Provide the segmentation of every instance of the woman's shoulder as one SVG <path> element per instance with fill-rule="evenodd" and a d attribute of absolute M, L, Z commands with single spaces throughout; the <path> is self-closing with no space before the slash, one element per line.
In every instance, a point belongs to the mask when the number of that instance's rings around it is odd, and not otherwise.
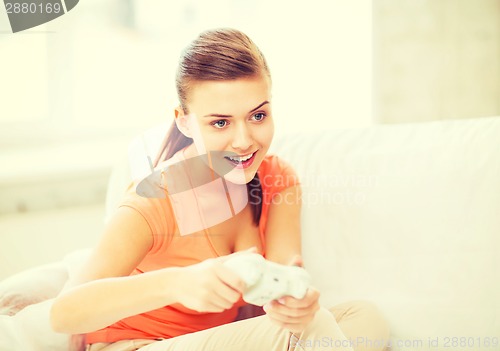
<path fill-rule="evenodd" d="M 168 197 L 164 194 L 160 194 L 158 191 L 158 194 L 153 196 L 144 195 L 137 191 L 137 185 L 135 182 L 131 182 L 127 188 L 121 201 L 119 205 L 120 206 L 128 205 L 146 208 L 161 207 L 168 207 L 169 205 Z"/>
<path fill-rule="evenodd" d="M 270 174 L 285 174 L 296 175 L 296 174 L 292 166 L 285 160 L 281 157 L 277 155 L 273 154 L 267 154 L 264 158 L 260 166 L 258 171 L 259 175 Z"/>
<path fill-rule="evenodd" d="M 118 207 L 127 207 L 131 208 L 140 214 L 145 219 L 151 230 L 153 235 L 165 237 L 171 236 L 175 229 L 175 221 L 172 206 L 167 196 L 161 197 L 146 197 L 138 194 L 135 188 L 135 183 L 131 182 L 126 191 L 121 201 L 119 202 Z"/>
<path fill-rule="evenodd" d="M 288 187 L 299 184 L 299 180 L 296 172 L 290 164 L 282 158 L 274 154 L 270 154 L 265 156 L 258 170 L 258 174 L 260 182 L 263 188 L 266 189 L 270 188 L 276 191 L 280 191 Z"/>

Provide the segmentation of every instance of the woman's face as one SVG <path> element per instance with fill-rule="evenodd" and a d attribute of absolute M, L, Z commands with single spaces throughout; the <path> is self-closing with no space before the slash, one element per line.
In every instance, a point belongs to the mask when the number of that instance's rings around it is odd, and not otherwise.
<path fill-rule="evenodd" d="M 190 135 L 193 139 L 194 143 L 185 150 L 186 157 L 209 154 L 212 159 L 210 164 L 220 164 L 224 161 L 225 169 L 233 169 L 223 176 L 229 181 L 238 184 L 247 183 L 252 180 L 269 148 L 273 137 L 274 131 L 271 109 L 271 84 L 267 77 L 258 76 L 251 78 L 247 78 L 225 81 L 206 81 L 193 83 L 189 92 L 187 104 L 189 115 L 185 116 L 182 111 L 176 112 L 177 117 L 185 118 L 185 124 Z"/>

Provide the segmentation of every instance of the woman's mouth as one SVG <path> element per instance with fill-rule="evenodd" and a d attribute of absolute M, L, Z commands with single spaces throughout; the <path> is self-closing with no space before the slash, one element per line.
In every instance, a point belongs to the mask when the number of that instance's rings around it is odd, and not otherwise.
<path fill-rule="evenodd" d="M 241 156 L 225 156 L 224 158 L 228 160 L 231 164 L 235 166 L 235 168 L 240 168 L 244 169 L 250 167 L 252 164 L 255 158 L 257 151 L 253 152 L 253 153 Z"/>

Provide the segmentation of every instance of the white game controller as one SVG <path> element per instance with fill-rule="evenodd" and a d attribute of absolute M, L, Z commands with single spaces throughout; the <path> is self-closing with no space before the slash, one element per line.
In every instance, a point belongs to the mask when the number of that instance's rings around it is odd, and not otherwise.
<path fill-rule="evenodd" d="M 295 298 L 300 299 L 304 297 L 310 285 L 310 277 L 304 268 L 296 266 L 288 266 L 272 262 L 265 259 L 260 255 L 255 253 L 243 253 L 235 255 L 223 263 L 240 276 L 245 282 L 247 287 L 243 295 L 243 300 L 250 304 L 262 306 L 268 302 L 284 296 L 291 296 Z"/>

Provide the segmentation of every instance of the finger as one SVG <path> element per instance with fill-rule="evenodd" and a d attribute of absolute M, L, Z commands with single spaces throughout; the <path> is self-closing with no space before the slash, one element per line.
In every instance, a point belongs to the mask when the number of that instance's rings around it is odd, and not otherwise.
<path fill-rule="evenodd" d="M 243 252 L 252 253 L 258 253 L 258 250 L 256 246 L 253 246 L 249 248 L 243 251 Z"/>
<path fill-rule="evenodd" d="M 295 325 L 301 325 L 305 324 L 311 320 L 309 318 L 297 319 L 298 320 L 293 319 L 275 318 L 277 317 L 272 315 L 268 314 L 267 315 L 269 319 L 274 323 L 279 325 L 283 327 L 286 325 L 288 326 Z"/>
<path fill-rule="evenodd" d="M 239 291 L 234 290 L 234 289 L 227 285 L 222 281 L 219 281 L 219 285 L 218 283 L 213 292 L 223 299 L 228 302 L 231 306 L 239 300 L 242 295 Z"/>
<path fill-rule="evenodd" d="M 224 262 L 236 255 L 239 255 L 253 253 L 258 253 L 258 250 L 256 246 L 253 246 L 247 249 L 231 253 L 232 254 L 221 256 L 218 258 L 217 258 L 219 261 Z"/>
<path fill-rule="evenodd" d="M 205 287 L 204 292 L 202 299 L 204 300 L 206 304 L 211 303 L 220 311 L 225 310 L 230 308 L 237 302 L 241 295 L 241 293 L 225 283 L 225 281 L 220 278 L 218 272 L 218 268 L 215 264 L 210 271 L 210 277 L 207 277 L 208 283 Z M 231 270 L 229 273 L 233 273 Z M 236 279 L 240 279 L 237 276 Z"/>
<path fill-rule="evenodd" d="M 280 304 L 289 307 L 287 308 L 302 309 L 307 308 L 312 305 L 314 304 L 315 300 L 312 296 L 307 296 L 307 293 L 305 297 L 301 299 L 297 299 L 291 296 L 285 296 L 277 300 Z"/>
<path fill-rule="evenodd" d="M 212 302 L 206 305 L 205 308 L 203 308 L 201 312 L 218 313 L 222 312 L 230 308 L 231 307 L 228 307 L 223 303 L 219 301 L 212 301 Z"/>
<path fill-rule="evenodd" d="M 243 254 L 254 253 L 258 253 L 258 250 L 256 246 L 253 246 L 246 249 L 234 252 L 231 254 L 227 256 L 229 256 Z"/>
<path fill-rule="evenodd" d="M 304 324 L 311 320 L 312 319 L 312 315 L 307 315 L 299 318 L 295 318 L 278 314 L 268 313 L 265 314 L 273 321 L 278 324 L 283 325 L 288 324 L 286 325 L 297 324 Z"/>
<path fill-rule="evenodd" d="M 222 296 L 218 295 L 219 294 L 215 294 L 212 298 L 212 304 L 214 307 L 214 312 L 221 312 L 230 309 L 233 305 L 233 304 Z"/>
<path fill-rule="evenodd" d="M 305 295 L 302 299 L 297 299 L 292 296 L 284 296 L 279 299 L 280 303 L 284 304 L 290 307 L 297 308 L 306 308 L 310 306 L 319 301 L 320 292 L 313 287 L 309 287 Z"/>
<path fill-rule="evenodd" d="M 297 331 L 299 332 L 303 330 L 307 324 L 309 324 L 313 319 L 317 309 L 306 315 L 299 318 L 295 318 L 272 313 L 266 305 L 264 309 L 266 312 L 266 314 L 274 324 L 276 324 L 283 328 L 287 329 L 291 331 Z"/>
<path fill-rule="evenodd" d="M 296 266 L 303 267 L 303 260 L 301 256 L 302 255 L 296 254 L 298 255 L 294 255 L 288 264 L 288 265 L 292 266 Z"/>
<path fill-rule="evenodd" d="M 277 317 L 279 319 L 285 321 L 302 318 L 312 313 L 312 306 L 309 308 L 291 308 L 281 304 L 275 301 L 271 301 L 270 303 L 266 304 L 264 309 L 267 313 Z"/>
<path fill-rule="evenodd" d="M 246 288 L 246 284 L 244 280 L 235 272 L 233 270 L 222 264 L 220 264 L 215 267 L 215 273 L 219 280 L 221 280 L 225 284 L 238 293 L 242 294 Z"/>
<path fill-rule="evenodd" d="M 223 298 L 218 295 L 214 292 L 210 290 L 204 290 L 201 295 L 197 296 L 196 301 L 197 303 L 193 304 L 195 310 L 202 312 L 221 312 L 233 306 Z"/>

